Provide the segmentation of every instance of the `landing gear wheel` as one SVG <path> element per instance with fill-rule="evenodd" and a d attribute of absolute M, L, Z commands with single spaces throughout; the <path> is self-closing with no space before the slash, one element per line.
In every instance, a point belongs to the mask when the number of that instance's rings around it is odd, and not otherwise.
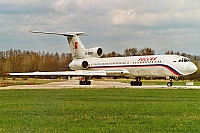
<path fill-rule="evenodd" d="M 81 81 L 80 80 L 79 85 L 91 85 L 91 81 Z"/>
<path fill-rule="evenodd" d="M 171 87 L 173 85 L 172 78 L 170 78 L 170 80 L 167 84 L 168 87 Z"/>
<path fill-rule="evenodd" d="M 80 81 L 79 84 L 80 85 L 84 85 L 85 82 L 84 81 Z"/>
<path fill-rule="evenodd" d="M 134 86 L 134 82 L 132 80 L 130 83 L 131 86 Z"/>
<path fill-rule="evenodd" d="M 91 85 L 91 81 L 87 81 L 87 85 Z"/>
<path fill-rule="evenodd" d="M 172 82 L 168 82 L 167 85 L 169 87 L 173 86 L 172 85 Z"/>
<path fill-rule="evenodd" d="M 140 81 L 138 84 L 138 86 L 142 86 L 142 82 Z"/>
<path fill-rule="evenodd" d="M 84 81 L 81 81 L 80 80 L 79 85 L 84 85 Z"/>
<path fill-rule="evenodd" d="M 141 81 L 140 82 L 141 78 L 136 78 L 136 81 L 131 81 L 130 84 L 132 86 L 142 86 L 142 82 Z"/>
<path fill-rule="evenodd" d="M 79 83 L 79 85 L 91 85 L 91 81 L 87 80 L 89 79 L 89 77 L 85 77 L 83 81 L 82 78 Z"/>

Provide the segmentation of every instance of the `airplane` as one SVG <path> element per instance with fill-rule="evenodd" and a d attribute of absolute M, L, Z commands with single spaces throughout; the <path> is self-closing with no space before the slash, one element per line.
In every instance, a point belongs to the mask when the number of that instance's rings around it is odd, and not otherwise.
<path fill-rule="evenodd" d="M 113 77 L 118 77 L 135 78 L 135 81 L 131 81 L 130 84 L 132 86 L 142 86 L 141 77 L 178 77 L 182 76 L 189 75 L 197 71 L 197 66 L 187 58 L 183 56 L 175 55 L 155 55 L 137 56 L 119 57 L 101 58 L 103 55 L 103 50 L 101 47 L 97 47 L 86 49 L 80 39 L 79 36 L 84 34 L 84 32 L 73 32 L 59 33 L 51 32 L 33 31 L 29 31 L 32 33 L 59 35 L 66 37 L 69 44 L 70 49 L 73 59 L 69 65 L 70 71 L 46 72 L 38 72 L 16 73 L 9 73 L 10 76 L 37 76 L 48 75 L 73 76 L 81 76 L 84 78 L 78 83 L 81 85 L 91 85 L 91 81 L 89 79 L 93 76 L 98 76 L 102 77 L 106 76 Z M 167 83 L 167 86 L 172 86 L 172 81 Z"/>

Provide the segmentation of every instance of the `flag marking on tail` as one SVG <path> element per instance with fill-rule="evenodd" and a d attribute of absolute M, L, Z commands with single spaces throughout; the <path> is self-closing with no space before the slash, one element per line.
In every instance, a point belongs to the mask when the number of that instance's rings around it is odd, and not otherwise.
<path fill-rule="evenodd" d="M 75 42 L 74 44 L 74 48 L 77 49 L 78 49 L 78 42 Z"/>

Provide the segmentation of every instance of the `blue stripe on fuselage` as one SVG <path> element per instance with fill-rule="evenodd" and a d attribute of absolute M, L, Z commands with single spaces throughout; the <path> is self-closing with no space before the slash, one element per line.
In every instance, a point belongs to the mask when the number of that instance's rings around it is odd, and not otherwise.
<path fill-rule="evenodd" d="M 88 68 L 90 69 L 91 68 L 92 69 L 97 68 L 101 69 L 99 68 L 129 68 L 127 67 L 131 68 L 132 66 L 132 68 L 143 67 L 163 67 L 167 69 L 173 73 L 178 76 L 179 76 L 183 75 L 176 70 L 170 66 L 165 64 L 150 64 L 148 65 L 125 65 L 111 66 L 93 66 Z"/>

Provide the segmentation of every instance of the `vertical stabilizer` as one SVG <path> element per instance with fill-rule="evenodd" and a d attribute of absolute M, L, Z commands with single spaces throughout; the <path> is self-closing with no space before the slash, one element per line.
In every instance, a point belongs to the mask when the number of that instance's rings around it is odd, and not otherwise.
<path fill-rule="evenodd" d="M 72 32 L 60 33 L 48 32 L 34 31 L 30 31 L 31 33 L 35 33 L 48 34 L 61 35 L 67 37 L 67 39 L 69 44 L 73 59 L 81 59 L 85 57 L 84 54 L 85 48 L 78 36 L 84 34 L 84 32 Z"/>
<path fill-rule="evenodd" d="M 70 50 L 72 54 L 73 59 L 79 59 L 84 58 L 84 52 L 85 48 L 78 36 L 79 35 L 74 35 L 72 36 L 67 36 L 67 38 L 70 48 Z"/>

